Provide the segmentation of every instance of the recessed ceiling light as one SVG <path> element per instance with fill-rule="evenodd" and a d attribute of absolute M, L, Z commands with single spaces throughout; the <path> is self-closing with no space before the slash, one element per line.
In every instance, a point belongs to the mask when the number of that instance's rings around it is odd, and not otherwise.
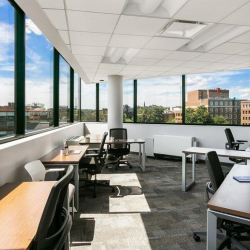
<path fill-rule="evenodd" d="M 198 22 L 182 21 L 178 20 L 174 20 L 171 22 L 158 33 L 157 36 L 171 37 L 186 38 L 190 38 L 192 37 L 208 26 L 208 24 Z"/>

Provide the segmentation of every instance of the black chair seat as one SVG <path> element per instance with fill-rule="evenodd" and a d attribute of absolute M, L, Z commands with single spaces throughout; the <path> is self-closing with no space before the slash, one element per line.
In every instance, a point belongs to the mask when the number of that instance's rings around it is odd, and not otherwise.
<path fill-rule="evenodd" d="M 116 148 L 112 148 L 108 150 L 108 153 L 112 155 L 120 157 L 118 156 L 121 156 L 128 155 L 130 152 L 131 151 L 127 148 L 122 148 L 114 149 Z"/>

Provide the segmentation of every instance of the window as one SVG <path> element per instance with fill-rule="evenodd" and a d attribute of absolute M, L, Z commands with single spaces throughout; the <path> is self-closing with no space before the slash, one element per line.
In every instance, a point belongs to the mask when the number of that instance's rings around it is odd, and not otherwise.
<path fill-rule="evenodd" d="M 33 22 L 26 16 L 25 22 L 26 30 L 26 39 L 25 72 L 26 76 L 25 89 L 25 126 L 26 132 L 31 132 L 36 130 L 45 129 L 53 126 L 53 46 L 46 38 Z"/>
<path fill-rule="evenodd" d="M 218 113 L 218 108 L 215 108 L 215 113 Z"/>
<path fill-rule="evenodd" d="M 186 123 L 201 124 L 228 124 L 229 122 L 227 113 L 228 109 L 224 110 L 223 106 L 230 106 L 229 113 L 238 113 L 235 124 L 241 125 L 240 109 L 241 101 L 245 101 L 250 100 L 250 94 L 249 90 L 250 82 L 250 72 L 249 68 L 244 70 L 216 72 L 206 74 L 192 75 L 186 75 L 186 112 L 188 108 L 190 113 L 186 113 Z M 214 106 L 218 106 L 219 110 L 215 109 L 215 113 L 210 113 L 208 107 L 212 100 L 209 100 L 209 96 L 214 99 Z M 190 118 L 193 122 L 188 122 Z"/>
<path fill-rule="evenodd" d="M 176 113 L 180 113 L 182 108 L 181 103 L 181 81 L 180 77 L 177 76 L 173 77 L 167 77 L 147 79 L 137 79 L 137 105 L 137 121 L 145 123 L 181 123 L 183 119 L 175 119 Z"/>
<path fill-rule="evenodd" d="M 123 121 L 126 122 L 133 122 L 134 120 L 134 111 L 133 106 L 134 108 L 133 101 L 134 88 L 133 85 L 134 85 L 133 80 L 125 80 L 123 83 Z"/>
<path fill-rule="evenodd" d="M 81 117 L 82 121 L 87 121 L 92 122 L 96 121 L 96 85 L 94 84 L 85 84 L 81 79 Z"/>
<path fill-rule="evenodd" d="M 70 122 L 70 67 L 66 61 L 60 55 L 59 63 L 60 67 L 59 68 L 59 113 L 59 123 L 60 125 L 65 124 Z"/>
<path fill-rule="evenodd" d="M 0 84 L 0 123 L 0 138 L 2 137 L 14 135 L 15 126 L 15 122 L 14 97 L 14 39 L 14 9 L 7 0 L 1 1 L 0 8 L 0 79 L 1 77 Z"/>
<path fill-rule="evenodd" d="M 210 106 L 213 106 L 214 102 L 212 101 L 210 101 Z"/>
<path fill-rule="evenodd" d="M 108 83 L 99 83 L 99 121 L 103 122 L 107 122 L 108 118 Z"/>
<path fill-rule="evenodd" d="M 77 73 L 74 73 L 74 121 L 80 121 L 80 90 L 79 88 L 80 84 L 79 77 Z"/>
<path fill-rule="evenodd" d="M 213 108 L 210 108 L 210 112 L 212 113 L 213 112 Z"/>
<path fill-rule="evenodd" d="M 228 113 L 228 108 L 225 108 L 224 111 L 226 113 Z"/>

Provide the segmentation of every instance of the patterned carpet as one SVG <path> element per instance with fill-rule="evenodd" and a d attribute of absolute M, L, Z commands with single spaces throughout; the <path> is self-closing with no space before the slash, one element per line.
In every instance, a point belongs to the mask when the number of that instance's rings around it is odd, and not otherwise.
<path fill-rule="evenodd" d="M 116 186 L 115 193 L 112 193 L 110 189 L 98 187 L 98 198 L 92 198 L 92 189 L 82 188 L 80 191 L 80 211 L 76 214 L 71 231 L 71 245 L 73 250 L 83 249 L 100 250 L 148 250 L 152 249 L 161 250 L 166 249 L 177 250 L 206 249 L 206 238 L 203 237 L 199 243 L 195 242 L 192 237 L 192 231 L 206 230 L 206 217 L 205 184 L 208 180 L 208 175 L 205 164 L 201 163 L 197 164 L 197 184 L 187 192 L 181 192 L 181 161 L 177 160 L 158 159 L 148 158 L 146 161 L 146 172 L 143 174 L 138 166 L 138 160 L 136 155 L 130 155 L 128 159 L 133 166 L 131 170 L 127 166 L 121 167 L 117 172 L 113 167 L 103 169 L 103 173 L 97 177 L 100 180 L 110 180 L 110 184 Z M 229 170 L 229 166 L 224 169 Z"/>

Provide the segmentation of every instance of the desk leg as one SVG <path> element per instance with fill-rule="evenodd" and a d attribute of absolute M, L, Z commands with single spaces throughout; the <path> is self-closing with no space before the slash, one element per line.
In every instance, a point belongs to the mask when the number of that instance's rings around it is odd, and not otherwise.
<path fill-rule="evenodd" d="M 143 145 L 143 151 L 142 160 L 143 172 L 145 172 L 145 168 L 146 168 L 145 164 L 146 158 L 145 147 L 145 143 L 143 143 L 142 147 Z"/>
<path fill-rule="evenodd" d="M 186 191 L 186 154 L 184 153 L 182 153 L 182 191 Z"/>
<path fill-rule="evenodd" d="M 74 178 L 75 192 L 74 196 L 75 200 L 75 207 L 78 212 L 79 208 L 79 166 L 78 164 L 74 166 Z"/>
<path fill-rule="evenodd" d="M 142 161 L 141 156 L 142 158 L 141 153 L 141 144 L 139 144 L 139 165 L 141 166 Z"/>
<path fill-rule="evenodd" d="M 196 168 L 195 163 L 195 154 L 192 154 L 192 181 L 195 182 L 196 173 L 195 170 L 196 172 L 195 166 Z"/>
<path fill-rule="evenodd" d="M 213 214 L 212 213 L 210 209 L 207 209 L 207 250 L 212 250 L 216 249 L 217 231 L 217 217 Z"/>

